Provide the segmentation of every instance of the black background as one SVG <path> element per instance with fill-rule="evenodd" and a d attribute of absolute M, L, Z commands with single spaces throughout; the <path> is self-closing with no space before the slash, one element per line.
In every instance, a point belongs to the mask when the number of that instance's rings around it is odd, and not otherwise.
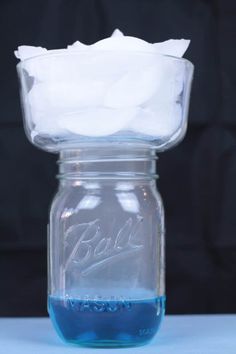
<path fill-rule="evenodd" d="M 55 175 L 57 171 L 56 156 L 38 150 L 28 142 L 23 131 L 15 66 L 17 62 L 12 51 L 22 44 L 37 45 L 49 48 L 60 48 L 79 40 L 89 44 L 107 36 L 117 27 L 126 34 L 137 36 L 151 42 L 157 42 L 172 38 L 188 38 L 193 41 L 186 55 L 195 65 L 195 73 L 189 119 L 189 128 L 185 140 L 176 148 L 161 155 L 158 164 L 159 181 L 158 186 L 165 202 L 167 230 L 167 313 L 223 313 L 236 312 L 236 91 L 236 0 L 89 0 L 0 0 L 0 167 L 0 277 L 1 281 L 0 302 L 0 316 L 46 315 L 46 229 L 49 205 L 57 186 Z"/>

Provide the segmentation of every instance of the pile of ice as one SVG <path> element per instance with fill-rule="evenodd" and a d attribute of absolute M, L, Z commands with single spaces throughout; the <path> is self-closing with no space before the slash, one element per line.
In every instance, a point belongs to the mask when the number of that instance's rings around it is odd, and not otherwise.
<path fill-rule="evenodd" d="M 138 38 L 123 35 L 118 29 L 111 36 L 92 45 L 86 45 L 78 41 L 64 49 L 47 51 L 44 47 L 20 46 L 15 53 L 16 57 L 22 61 L 20 72 L 25 83 L 24 102 L 32 137 L 42 134 L 59 137 L 70 134 L 74 134 L 92 137 L 100 137 L 123 132 L 129 132 L 158 137 L 171 136 L 181 126 L 182 116 L 181 95 L 183 91 L 183 87 L 185 72 L 183 62 L 172 57 L 182 57 L 189 45 L 190 40 L 169 40 L 162 43 L 151 44 Z"/>

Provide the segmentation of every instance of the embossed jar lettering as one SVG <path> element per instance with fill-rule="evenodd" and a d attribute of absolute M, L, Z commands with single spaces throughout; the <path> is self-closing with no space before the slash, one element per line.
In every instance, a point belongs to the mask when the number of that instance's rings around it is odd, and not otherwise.
<path fill-rule="evenodd" d="M 144 247 L 142 240 L 137 240 L 137 234 L 143 219 L 139 214 L 135 219 L 129 218 L 122 226 L 117 233 L 116 237 L 104 237 L 101 231 L 100 223 L 101 223 L 99 219 L 86 223 L 73 225 L 65 232 L 65 245 L 72 250 L 67 259 L 65 266 L 66 271 L 72 263 L 83 267 L 82 275 L 86 275 L 101 264 L 108 263 L 121 254 L 135 252 L 143 247 Z M 74 242 L 73 247 L 69 242 Z"/>

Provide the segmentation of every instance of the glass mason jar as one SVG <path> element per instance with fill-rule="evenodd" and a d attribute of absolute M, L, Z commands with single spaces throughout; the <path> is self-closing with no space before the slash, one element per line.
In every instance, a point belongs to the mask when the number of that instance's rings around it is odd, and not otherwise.
<path fill-rule="evenodd" d="M 164 260 L 164 217 L 162 201 L 156 187 L 156 151 L 145 145 L 118 145 L 89 146 L 78 149 L 68 149 L 60 151 L 59 168 L 59 189 L 52 204 L 50 216 L 48 255 L 49 263 L 48 310 L 57 331 L 64 340 L 81 345 L 98 346 L 132 346 L 146 343 L 156 334 L 165 311 Z"/>

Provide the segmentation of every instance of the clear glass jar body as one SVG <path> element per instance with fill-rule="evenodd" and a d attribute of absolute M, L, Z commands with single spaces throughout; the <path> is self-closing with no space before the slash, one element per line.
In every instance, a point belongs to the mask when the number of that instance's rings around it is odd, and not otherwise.
<path fill-rule="evenodd" d="M 75 150 L 63 150 L 60 155 L 60 186 L 52 204 L 50 217 L 48 277 L 49 281 L 48 292 L 48 307 L 51 318 L 60 336 L 66 341 L 89 346 L 132 346 L 146 343 L 154 336 L 158 329 L 164 313 L 165 302 L 164 285 L 164 218 L 161 198 L 156 188 L 155 173 L 155 151 L 149 148 L 139 147 L 127 148 L 118 146 L 110 148 L 92 147 Z"/>

